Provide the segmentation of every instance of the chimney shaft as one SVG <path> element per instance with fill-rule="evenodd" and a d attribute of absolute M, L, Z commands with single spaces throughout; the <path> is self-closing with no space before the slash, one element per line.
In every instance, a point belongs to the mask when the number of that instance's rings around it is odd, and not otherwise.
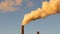
<path fill-rule="evenodd" d="M 38 30 L 36 34 L 39 34 L 39 32 Z"/>
<path fill-rule="evenodd" d="M 24 25 L 22 25 L 21 28 L 21 34 L 24 34 Z"/>

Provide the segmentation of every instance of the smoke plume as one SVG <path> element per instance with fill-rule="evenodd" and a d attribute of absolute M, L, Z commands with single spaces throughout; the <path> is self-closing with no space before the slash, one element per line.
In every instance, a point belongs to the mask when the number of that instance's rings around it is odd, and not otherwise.
<path fill-rule="evenodd" d="M 12 12 L 18 9 L 17 5 L 18 6 L 21 5 L 23 0 L 3 0 L 5 1 L 1 0 L 0 3 L 0 12 L 4 13 L 9 11 Z"/>
<path fill-rule="evenodd" d="M 40 18 L 44 18 L 50 15 L 53 15 L 58 13 L 59 15 L 60 11 L 60 0 L 51 0 L 48 2 L 46 1 L 42 3 L 42 7 L 41 8 L 37 8 L 37 9 L 32 11 L 29 13 L 24 15 L 24 18 L 22 22 L 22 25 L 24 25 L 28 23 L 33 20 L 35 20 Z"/>

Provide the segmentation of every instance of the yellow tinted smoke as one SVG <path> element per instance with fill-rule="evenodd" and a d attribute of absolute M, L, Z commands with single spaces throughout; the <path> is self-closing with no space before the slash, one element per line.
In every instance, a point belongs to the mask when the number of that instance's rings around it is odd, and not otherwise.
<path fill-rule="evenodd" d="M 43 18 L 52 14 L 55 14 L 60 12 L 60 3 L 59 5 L 60 1 L 60 0 L 50 0 L 50 2 L 45 1 L 45 2 L 42 3 L 42 8 L 38 8 L 35 10 L 34 10 L 27 14 L 26 13 L 22 22 L 22 25 L 24 25 L 28 23 L 33 20 L 40 19 L 38 18 Z"/>
<path fill-rule="evenodd" d="M 22 4 L 23 0 L 3 0 L 5 1 L 1 0 L 0 5 L 0 13 L 5 13 L 9 11 L 12 12 L 17 10 L 19 8 L 16 6 L 20 6 Z"/>

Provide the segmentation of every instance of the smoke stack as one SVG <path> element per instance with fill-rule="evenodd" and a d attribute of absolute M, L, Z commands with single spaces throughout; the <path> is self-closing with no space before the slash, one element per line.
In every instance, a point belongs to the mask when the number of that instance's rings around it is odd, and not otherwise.
<path fill-rule="evenodd" d="M 24 25 L 21 25 L 21 34 L 24 34 Z"/>
<path fill-rule="evenodd" d="M 39 31 L 37 31 L 36 34 L 39 34 Z"/>

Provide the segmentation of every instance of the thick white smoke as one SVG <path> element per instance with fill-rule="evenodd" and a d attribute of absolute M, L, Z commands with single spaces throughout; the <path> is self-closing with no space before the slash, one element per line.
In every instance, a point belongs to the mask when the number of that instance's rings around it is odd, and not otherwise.
<path fill-rule="evenodd" d="M 41 18 L 47 17 L 47 16 L 55 14 L 60 13 L 60 0 L 51 0 L 48 2 L 46 1 L 42 3 L 42 8 L 37 8 L 37 9 L 32 11 L 29 13 L 24 15 L 24 18 L 22 22 L 22 25 L 24 25 L 28 23 L 33 20 L 35 20 Z"/>

